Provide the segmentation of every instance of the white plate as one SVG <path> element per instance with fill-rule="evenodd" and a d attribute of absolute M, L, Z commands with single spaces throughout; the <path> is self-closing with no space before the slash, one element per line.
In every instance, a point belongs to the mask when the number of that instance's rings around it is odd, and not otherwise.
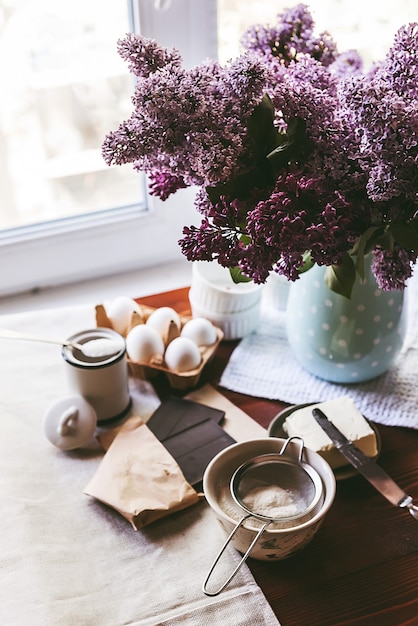
<path fill-rule="evenodd" d="M 283 429 L 283 424 L 286 418 L 295 411 L 318 403 L 309 403 L 305 404 L 293 405 L 283 410 L 276 415 L 271 422 L 268 429 L 269 436 L 274 437 L 281 437 L 287 439 L 288 436 Z M 333 470 L 337 480 L 343 480 L 358 475 L 358 473 L 355 468 L 348 464 L 347 465 L 334 469 Z M 379 432 L 377 429 L 376 425 L 365 418 L 368 423 L 375 433 L 376 438 L 377 454 L 373 457 L 373 461 L 377 459 L 380 453 L 381 445 L 381 441 Z M 320 451 L 317 452 L 321 455 Z"/>

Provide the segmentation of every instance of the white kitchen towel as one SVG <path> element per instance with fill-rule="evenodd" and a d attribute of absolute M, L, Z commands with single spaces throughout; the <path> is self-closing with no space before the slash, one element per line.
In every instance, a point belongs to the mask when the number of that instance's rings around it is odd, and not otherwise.
<path fill-rule="evenodd" d="M 374 380 L 358 384 L 343 384 L 329 383 L 310 374 L 297 362 L 287 341 L 285 311 L 273 308 L 269 303 L 263 305 L 259 327 L 256 331 L 243 339 L 234 351 L 221 377 L 220 384 L 227 389 L 253 396 L 279 400 L 292 404 L 298 404 L 324 401 L 344 395 L 349 395 L 367 418 L 381 424 L 418 428 L 418 282 L 418 276 L 413 276 L 408 286 L 408 331 L 404 347 L 392 368 L 385 374 Z"/>

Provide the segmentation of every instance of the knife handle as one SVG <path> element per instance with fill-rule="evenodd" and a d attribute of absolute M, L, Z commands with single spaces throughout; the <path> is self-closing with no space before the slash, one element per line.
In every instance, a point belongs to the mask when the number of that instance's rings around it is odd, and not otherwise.
<path fill-rule="evenodd" d="M 414 505 L 411 496 L 405 496 L 402 500 L 398 505 L 401 508 L 407 508 L 410 514 L 418 521 L 418 506 Z"/>
<path fill-rule="evenodd" d="M 418 522 L 418 507 L 413 504 L 409 504 L 408 507 L 409 512 Z"/>

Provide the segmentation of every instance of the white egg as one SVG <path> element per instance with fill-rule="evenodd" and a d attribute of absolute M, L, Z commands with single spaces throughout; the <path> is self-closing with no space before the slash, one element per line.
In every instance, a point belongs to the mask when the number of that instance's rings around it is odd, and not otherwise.
<path fill-rule="evenodd" d="M 132 317 L 134 311 L 141 315 L 141 309 L 136 301 L 128 297 L 120 296 L 113 300 L 106 308 L 106 312 L 107 316 L 111 322 L 114 330 L 125 336 L 129 329 Z"/>
<path fill-rule="evenodd" d="M 212 345 L 216 342 L 217 336 L 216 330 L 213 324 L 208 319 L 200 317 L 196 317 L 188 321 L 184 326 L 181 332 L 181 336 L 188 337 L 194 341 L 199 346 L 208 346 Z"/>
<path fill-rule="evenodd" d="M 173 320 L 180 330 L 181 323 L 179 315 L 173 308 L 169 307 L 161 307 L 154 310 L 147 319 L 146 324 L 156 329 L 158 333 L 163 337 L 167 331 L 169 324 Z"/>
<path fill-rule="evenodd" d="M 178 372 L 185 372 L 199 367 L 201 360 L 201 354 L 197 344 L 189 338 L 180 336 L 172 340 L 166 349 L 165 356 L 165 362 L 169 369 Z"/>
<path fill-rule="evenodd" d="M 126 338 L 126 348 L 129 358 L 136 363 L 148 363 L 152 357 L 157 356 L 162 358 L 164 351 L 164 344 L 162 338 L 155 329 L 144 324 L 140 324 L 132 328 Z"/>

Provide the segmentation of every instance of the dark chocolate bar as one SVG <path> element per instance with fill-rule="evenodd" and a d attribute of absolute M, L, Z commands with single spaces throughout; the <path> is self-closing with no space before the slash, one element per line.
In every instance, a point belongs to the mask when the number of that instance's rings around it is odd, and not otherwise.
<path fill-rule="evenodd" d="M 219 410 L 193 401 L 175 397 L 171 397 L 162 402 L 149 419 L 147 425 L 161 442 L 168 437 L 177 434 L 206 420 L 211 419 L 220 424 L 225 415 L 224 411 Z"/>
<path fill-rule="evenodd" d="M 223 411 L 181 398 L 171 397 L 161 403 L 160 407 L 156 410 L 147 422 L 148 427 L 163 444 L 180 466 L 187 481 L 194 487 L 200 486 L 205 469 L 214 456 L 223 449 L 236 441 L 218 424 L 225 416 Z"/>

